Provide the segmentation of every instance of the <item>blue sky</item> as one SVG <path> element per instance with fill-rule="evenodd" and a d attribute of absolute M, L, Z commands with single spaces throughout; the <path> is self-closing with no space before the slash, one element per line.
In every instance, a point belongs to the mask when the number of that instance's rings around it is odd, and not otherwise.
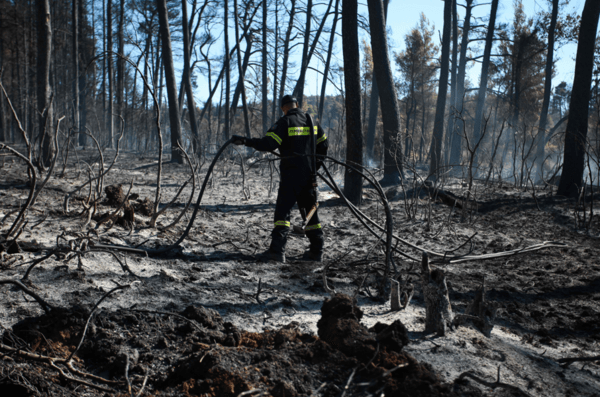
<path fill-rule="evenodd" d="M 388 9 L 388 24 L 390 51 L 398 52 L 404 49 L 404 37 L 419 21 L 421 13 L 425 13 L 431 24 L 435 26 L 436 33 L 435 37 L 436 43 L 439 45 L 443 23 L 443 10 L 444 4 L 443 0 L 391 0 Z M 559 58 L 555 67 L 555 75 L 553 79 L 553 87 L 563 81 L 572 84 L 575 61 L 576 45 L 570 44 L 562 47 L 555 52 L 555 59 Z M 541 10 L 550 10 L 551 4 L 548 0 L 523 0 L 524 9 L 527 17 L 532 17 Z M 514 12 L 513 0 L 500 0 L 497 21 L 512 23 Z M 482 4 L 474 9 L 472 14 L 476 17 L 485 17 L 486 21 L 490 11 L 490 0 L 474 0 L 475 5 Z M 567 12 L 575 12 L 580 16 L 586 0 L 571 0 L 566 8 Z M 478 86 L 479 82 L 480 67 L 476 65 L 469 68 L 468 77 L 474 86 Z M 305 95 L 316 95 L 318 84 L 310 84 L 316 82 L 314 72 L 307 80 Z M 362 3 L 359 10 L 364 16 L 367 16 L 366 3 Z M 465 13 L 464 8 L 458 7 L 460 25 Z M 340 51 L 338 55 L 341 63 L 341 41 L 338 45 Z M 364 35 L 363 36 L 368 42 L 369 38 Z M 464 3 L 464 1 L 459 0 L 459 4 Z M 322 64 L 318 68 L 322 71 Z M 483 52 L 483 45 L 480 50 Z"/>

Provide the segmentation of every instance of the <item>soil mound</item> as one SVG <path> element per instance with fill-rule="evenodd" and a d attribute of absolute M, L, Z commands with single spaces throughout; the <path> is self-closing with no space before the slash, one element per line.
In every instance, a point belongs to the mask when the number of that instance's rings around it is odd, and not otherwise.
<path fill-rule="evenodd" d="M 147 391 L 156 396 L 198 396 L 231 397 L 255 390 L 274 397 L 319 396 L 338 396 L 344 388 L 346 396 L 388 395 L 423 396 L 458 396 L 459 390 L 441 382 L 429 366 L 421 364 L 401 350 L 408 342 L 407 330 L 398 320 L 389 325 L 378 323 L 369 330 L 360 323 L 362 312 L 348 295 L 337 295 L 323 303 L 318 337 L 301 333 L 298 323 L 293 322 L 277 330 L 255 333 L 242 331 L 223 319 L 215 310 L 199 306 L 189 306 L 180 313 L 127 310 L 111 312 L 100 311 L 94 317 L 75 362 L 79 369 L 120 383 L 111 385 L 117 395 L 128 387 L 124 381 L 126 375 L 133 383 L 133 389 L 138 391 L 144 377 L 148 376 Z M 66 358 L 77 345 L 89 313 L 84 308 L 60 309 L 53 314 L 27 319 L 15 325 L 12 331 L 4 333 L 3 344 L 28 346 L 31 351 L 47 356 Z M 24 380 L 35 387 L 57 393 L 82 386 L 62 378 L 51 366 L 44 362 L 26 365 L 18 378 L 5 377 L 3 386 L 15 388 L 25 387 Z M 100 391 L 90 389 L 90 395 L 104 395 Z M 15 355 L 13 365 L 18 365 L 19 356 Z"/>

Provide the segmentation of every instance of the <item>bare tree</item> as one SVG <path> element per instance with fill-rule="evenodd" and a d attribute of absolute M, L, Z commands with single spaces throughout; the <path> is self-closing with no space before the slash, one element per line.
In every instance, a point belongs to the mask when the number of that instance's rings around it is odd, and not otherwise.
<path fill-rule="evenodd" d="M 430 149 L 431 159 L 429 172 L 430 176 L 435 179 L 439 176 L 440 168 L 442 164 L 441 159 L 441 152 L 443 141 L 444 119 L 448 83 L 449 65 L 450 34 L 452 17 L 452 0 L 444 0 L 444 23 L 442 41 L 441 63 L 438 94 L 436 106 L 436 111 L 434 123 L 433 134 Z M 467 0 L 468 4 L 473 0 Z"/>
<path fill-rule="evenodd" d="M 483 58 L 482 63 L 482 67 L 475 114 L 473 136 L 473 141 L 476 142 L 480 141 L 483 118 L 483 112 L 486 98 L 491 52 L 493 41 L 498 4 L 498 0 L 492 0 L 490 15 L 487 31 Z"/>
<path fill-rule="evenodd" d="M 344 77 L 346 92 L 345 98 L 346 114 L 346 161 L 357 167 L 362 166 L 362 152 L 363 148 L 361 114 L 361 97 L 358 28 L 358 7 L 357 0 L 344 0 L 342 8 L 342 25 L 344 72 Z M 350 201 L 356 205 L 360 203 L 362 194 L 362 177 L 346 167 L 344 193 Z"/>
<path fill-rule="evenodd" d="M 162 51 L 168 99 L 171 136 L 171 161 L 177 163 L 182 164 L 184 160 L 183 156 L 177 148 L 179 144 L 182 140 L 180 119 L 173 60 L 170 31 L 168 19 L 168 13 L 166 4 L 166 0 L 157 0 L 157 7 L 159 19 L 160 33 L 162 40 Z"/>
<path fill-rule="evenodd" d="M 51 15 L 50 11 L 49 0 L 36 0 L 36 4 L 38 20 L 37 91 L 39 128 L 38 139 L 40 140 L 41 150 L 39 164 L 43 167 L 49 166 L 56 149 L 54 146 L 52 134 L 53 118 L 53 109 L 51 96 L 50 79 L 50 68 L 52 48 L 52 36 Z"/>
<path fill-rule="evenodd" d="M 368 0 L 369 22 L 371 33 L 371 41 L 374 63 L 374 72 L 379 90 L 384 133 L 384 176 L 381 183 L 385 185 L 398 183 L 402 169 L 402 154 L 400 136 L 400 112 L 397 100 L 397 96 L 389 59 L 383 0 Z"/>
<path fill-rule="evenodd" d="M 184 74 L 183 72 L 184 83 L 188 106 L 189 119 L 193 138 L 193 146 L 195 154 L 200 156 L 200 151 L 201 143 L 196 118 L 196 108 L 192 89 L 190 63 L 190 55 L 191 49 L 189 32 L 187 10 L 187 0 L 182 0 L 182 13 L 184 52 Z"/>
<path fill-rule="evenodd" d="M 596 34 L 600 12 L 600 1 L 594 0 L 586 0 L 582 14 L 577 50 L 574 79 L 569 109 L 565 138 L 563 171 L 560 181 L 557 194 L 572 197 L 577 196 L 583 180 L 585 149 L 588 127 L 589 103 L 594 62 L 594 53 Z"/>
<path fill-rule="evenodd" d="M 541 113 L 540 116 L 538 134 L 538 143 L 535 162 L 537 166 L 538 179 L 542 177 L 542 166 L 545 155 L 546 133 L 546 129 L 552 84 L 552 74 L 555 36 L 555 32 L 557 21 L 559 4 L 559 0 L 552 0 L 552 12 L 550 26 L 548 32 L 548 50 L 546 60 L 544 83 L 544 93 Z"/>

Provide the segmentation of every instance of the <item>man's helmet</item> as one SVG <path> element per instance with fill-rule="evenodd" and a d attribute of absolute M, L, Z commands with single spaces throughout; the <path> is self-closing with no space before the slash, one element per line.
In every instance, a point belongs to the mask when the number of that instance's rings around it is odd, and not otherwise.
<path fill-rule="evenodd" d="M 282 107 L 287 104 L 290 103 L 298 103 L 297 99 L 294 96 L 290 95 L 284 95 L 286 96 L 282 97 L 280 107 Z"/>

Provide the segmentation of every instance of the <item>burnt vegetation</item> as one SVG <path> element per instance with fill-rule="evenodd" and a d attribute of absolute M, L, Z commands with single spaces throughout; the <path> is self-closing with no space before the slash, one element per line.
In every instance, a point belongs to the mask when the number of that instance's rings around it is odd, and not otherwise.
<path fill-rule="evenodd" d="M 404 48 L 389 54 L 385 22 L 392 5 L 385 0 L 368 1 L 368 7 L 352 1 L 247 1 L 93 0 L 0 0 L 0 390 L 10 396 L 362 396 L 597 395 L 600 388 L 600 222 L 598 215 L 600 168 L 600 56 L 596 40 L 600 3 L 590 0 L 576 13 L 565 2 L 550 0 L 531 17 L 517 0 L 510 22 L 496 20 L 498 2 L 444 0 L 443 35 L 438 39 L 425 13 L 406 35 Z M 326 131 L 330 149 L 319 172 L 319 208 L 326 239 L 323 263 L 301 260 L 307 244 L 299 215 L 294 213 L 286 263 L 257 261 L 257 254 L 267 249 L 278 182 L 278 156 L 232 146 L 232 134 L 258 138 L 279 118 L 279 98 L 292 92 Z M 551 83 L 555 47 L 577 42 L 575 81 Z M 483 63 L 478 88 L 465 73 L 474 62 Z M 317 97 L 303 94 L 312 80 L 322 91 Z M 479 20 L 477 7 L 491 7 L 486 18 Z"/>

